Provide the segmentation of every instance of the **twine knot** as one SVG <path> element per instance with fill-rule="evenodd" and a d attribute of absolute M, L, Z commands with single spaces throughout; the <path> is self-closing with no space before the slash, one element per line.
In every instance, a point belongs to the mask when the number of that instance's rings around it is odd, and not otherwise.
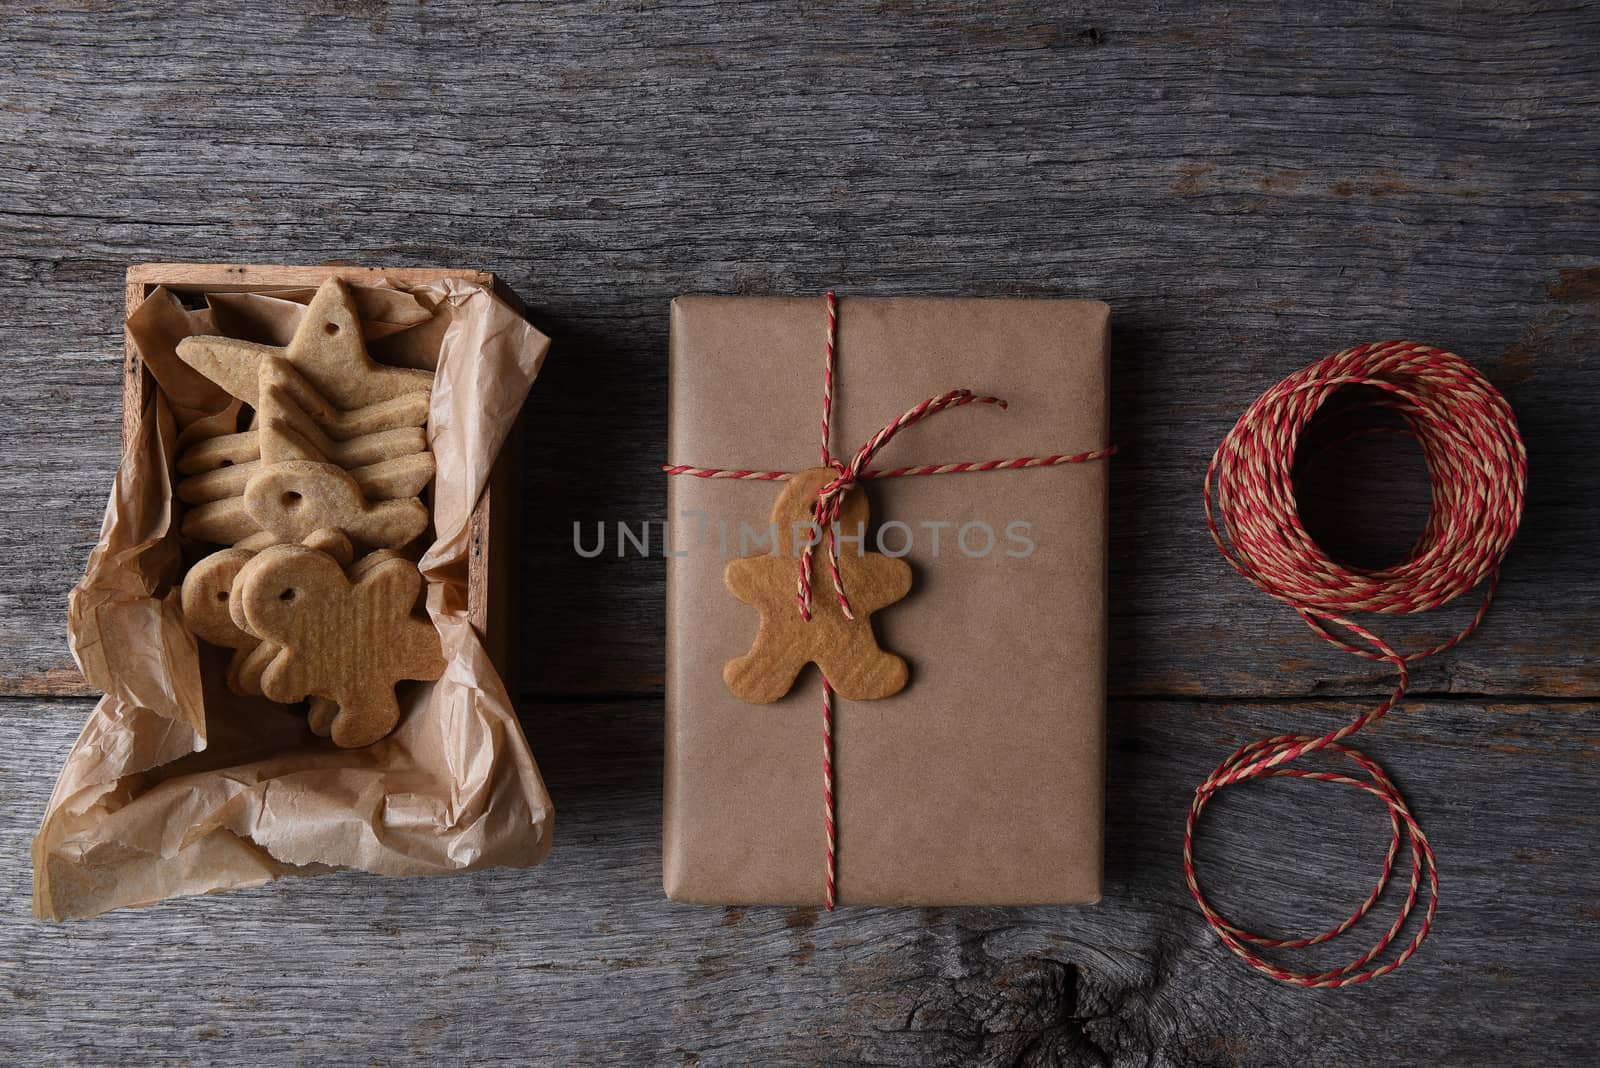
<path fill-rule="evenodd" d="M 1008 405 L 1000 398 L 978 395 L 968 389 L 955 389 L 929 399 L 911 408 L 876 433 L 853 454 L 847 463 L 842 463 L 827 450 L 827 414 L 832 405 L 825 403 L 823 464 L 836 472 L 836 477 L 820 488 L 812 511 L 813 537 L 808 539 L 801 553 L 797 586 L 797 601 L 802 620 L 809 622 L 812 617 L 812 596 L 810 579 L 813 551 L 818 541 L 826 539 L 831 580 L 841 612 L 847 620 L 855 620 L 839 567 L 837 523 L 844 499 L 860 480 L 878 474 L 869 470 L 866 465 L 900 431 L 938 412 L 972 403 L 993 404 L 1004 410 Z"/>

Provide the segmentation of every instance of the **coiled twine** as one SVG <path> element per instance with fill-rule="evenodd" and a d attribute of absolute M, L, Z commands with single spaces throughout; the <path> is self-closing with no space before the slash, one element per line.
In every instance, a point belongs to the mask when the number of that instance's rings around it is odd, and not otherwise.
<path fill-rule="evenodd" d="M 1502 561 L 1521 521 L 1527 469 L 1526 451 L 1505 398 L 1467 362 L 1449 352 L 1407 340 L 1355 346 L 1316 362 L 1276 384 L 1251 404 L 1213 454 L 1205 479 L 1205 512 L 1212 537 L 1232 567 L 1264 592 L 1294 609 L 1316 634 L 1349 654 L 1394 664 L 1399 680 L 1388 698 L 1347 725 L 1320 736 L 1283 735 L 1252 742 L 1231 753 L 1195 791 L 1184 838 L 1184 869 L 1189 888 L 1206 919 L 1227 947 L 1251 966 L 1279 980 L 1307 987 L 1337 987 L 1360 983 L 1396 969 L 1412 955 L 1428 935 L 1438 903 L 1438 877 L 1432 849 L 1399 790 L 1377 764 L 1343 741 L 1388 713 L 1407 692 L 1408 663 L 1453 647 L 1478 627 L 1492 599 Z M 1192 853 L 1201 813 L 1218 791 L 1238 783 L 1274 777 L 1303 778 L 1352 787 L 1383 800 L 1391 820 L 1391 841 L 1374 889 L 1349 917 L 1328 931 L 1307 938 L 1273 939 L 1250 933 L 1217 912 L 1201 890 Z M 1413 435 L 1422 451 L 1432 489 L 1432 508 L 1420 537 L 1402 561 L 1373 571 L 1341 563 L 1319 546 L 1302 524 L 1293 483 L 1298 449 L 1307 426 L 1331 397 L 1354 386 L 1363 408 L 1384 410 L 1390 425 L 1366 426 L 1355 432 L 1394 429 Z M 1368 949 L 1346 965 L 1319 972 L 1296 971 L 1265 960 L 1258 951 L 1306 948 L 1338 938 L 1364 919 L 1382 895 L 1403 850 L 1409 859 L 1409 889 L 1394 921 Z M 1408 614 L 1430 611 L 1482 586 L 1483 599 L 1468 625 L 1452 637 L 1424 649 L 1403 654 L 1354 618 L 1364 614 Z M 1375 963 L 1399 939 L 1426 886 L 1426 907 L 1409 940 L 1387 961 Z M 1335 771 L 1302 766 L 1302 759 L 1317 753 L 1340 759 Z"/>

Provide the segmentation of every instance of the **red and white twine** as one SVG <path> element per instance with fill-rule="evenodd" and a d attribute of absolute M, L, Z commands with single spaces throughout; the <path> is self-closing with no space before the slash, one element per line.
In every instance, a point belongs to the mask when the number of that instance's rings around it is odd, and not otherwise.
<path fill-rule="evenodd" d="M 1481 623 L 1494 593 L 1500 566 L 1521 519 L 1528 460 L 1514 416 L 1502 395 L 1470 365 L 1452 353 L 1404 340 L 1356 346 L 1312 364 L 1270 388 L 1249 407 L 1219 446 L 1205 474 L 1205 511 L 1212 537 L 1233 568 L 1269 595 L 1291 606 L 1318 636 L 1351 654 L 1393 664 L 1399 676 L 1392 694 L 1357 719 L 1321 736 L 1286 734 L 1249 743 L 1228 756 L 1197 789 L 1188 815 L 1183 848 L 1185 879 L 1204 917 L 1231 951 L 1268 976 L 1306 988 L 1355 985 L 1394 970 L 1407 960 L 1429 934 L 1438 901 L 1437 869 L 1430 845 L 1397 787 L 1376 763 L 1342 742 L 1386 714 L 1402 699 L 1409 682 L 1407 663 L 1455 646 Z M 1349 786 L 1375 796 L 1387 806 L 1392 835 L 1375 887 L 1349 917 L 1325 932 L 1306 938 L 1278 939 L 1252 934 L 1217 912 L 1200 889 L 1192 851 L 1196 828 L 1208 801 L 1229 785 L 1272 777 L 1293 777 Z M 1293 483 L 1296 449 L 1302 433 L 1324 402 L 1350 385 L 1376 390 L 1370 405 L 1393 413 L 1422 448 L 1432 487 L 1432 510 L 1421 537 L 1403 560 L 1393 567 L 1367 571 L 1334 561 L 1307 533 L 1300 520 Z M 1265 960 L 1257 949 L 1296 949 L 1321 944 L 1346 933 L 1369 913 L 1387 886 L 1403 843 L 1410 856 L 1410 884 L 1396 919 L 1368 949 L 1346 965 L 1319 972 L 1297 972 Z M 1409 614 L 1436 608 L 1483 584 L 1483 600 L 1464 630 L 1431 647 L 1405 654 L 1350 617 L 1356 613 Z M 1399 936 L 1419 898 L 1426 868 L 1427 908 L 1409 941 L 1385 963 L 1373 963 Z M 1314 753 L 1332 754 L 1354 763 L 1360 775 L 1289 766 Z"/>
<path fill-rule="evenodd" d="M 839 565 L 836 524 L 845 496 L 860 480 L 1057 466 L 1105 458 L 1116 452 L 1115 446 L 1078 453 L 988 461 L 914 466 L 877 470 L 866 466 L 899 432 L 939 412 L 975 403 L 1007 408 L 1004 401 L 962 389 L 949 391 L 915 405 L 868 439 L 846 462 L 832 455 L 829 445 L 835 372 L 838 308 L 834 292 L 825 294 L 826 314 L 820 461 L 836 475 L 819 489 L 811 518 L 827 544 L 830 577 L 839 608 L 847 619 L 854 619 Z M 822 679 L 822 725 L 825 845 L 824 904 L 830 912 L 836 904 L 836 818 L 833 783 L 833 688 L 825 675 Z M 710 479 L 781 481 L 793 477 L 795 472 L 710 468 L 687 465 L 661 465 L 663 473 Z M 814 541 L 808 540 L 798 561 L 796 601 L 803 620 L 810 621 L 812 614 L 811 577 Z"/>

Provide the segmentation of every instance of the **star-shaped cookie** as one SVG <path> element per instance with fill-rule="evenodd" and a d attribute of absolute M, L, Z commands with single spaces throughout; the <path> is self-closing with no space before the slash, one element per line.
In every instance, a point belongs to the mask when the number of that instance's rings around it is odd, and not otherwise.
<path fill-rule="evenodd" d="M 260 363 L 267 356 L 281 356 L 332 404 L 347 411 L 430 391 L 433 376 L 430 372 L 379 364 L 370 357 L 363 342 L 358 314 L 343 281 L 331 277 L 317 290 L 289 344 L 283 348 L 218 336 L 196 336 L 180 340 L 176 351 L 185 362 L 237 398 L 253 406 L 259 406 Z"/>

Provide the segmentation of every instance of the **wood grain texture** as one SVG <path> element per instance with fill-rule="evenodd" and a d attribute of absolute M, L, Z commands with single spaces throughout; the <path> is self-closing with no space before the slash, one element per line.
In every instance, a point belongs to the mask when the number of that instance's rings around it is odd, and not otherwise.
<path fill-rule="evenodd" d="M 27 547 L 31 566 L 0 577 L 0 686 L 13 693 L 74 692 L 58 609 L 90 543 L 113 459 L 117 275 L 128 262 L 157 258 L 476 264 L 496 270 L 529 299 L 557 347 L 536 395 L 528 458 L 529 554 L 547 562 L 523 587 L 542 604 L 525 676 L 533 694 L 656 694 L 660 680 L 659 560 L 582 565 L 571 551 L 571 522 L 665 519 L 655 463 L 663 451 L 665 302 L 678 291 L 1039 294 L 1102 296 L 1116 308 L 1114 689 L 1121 694 L 1366 692 L 1380 670 L 1329 664 L 1277 610 L 1227 574 L 1204 543 L 1194 490 L 1208 452 L 1246 401 L 1290 369 L 1354 340 L 1404 334 L 1455 348 L 1490 369 L 1521 413 L 1533 460 L 1527 531 L 1510 565 L 1503 606 L 1473 648 L 1418 672 L 1427 692 L 1570 695 L 1596 691 L 1596 562 L 1584 547 L 1600 532 L 1588 400 L 1596 388 L 1600 312 L 1593 110 L 1600 95 L 1592 12 L 1538 7 L 1311 13 L 1186 4 L 1180 26 L 1158 7 L 1100 22 L 1052 5 L 812 6 L 567 6 L 534 13 L 432 2 L 424 6 L 310 5 L 251 30 L 252 48 L 237 47 L 250 15 L 185 21 L 158 3 L 135 12 L 18 9 L 6 20 L 0 278 L 15 294 L 0 339 L 12 400 L 0 423 L 7 453 L 8 549 Z M 1218 646 L 1264 655 L 1218 659 Z"/>
<path fill-rule="evenodd" d="M 1596 1040 L 1593 708 L 1600 691 L 1600 497 L 1594 485 L 1600 358 L 1600 13 L 1581 4 L 1424 2 L 1404 5 L 931 3 L 484 3 L 290 0 L 274 9 L 221 0 L 200 16 L 166 0 L 136 6 L 0 3 L 0 501 L 1 880 L 12 908 L 0 912 L 0 1052 L 6 1060 L 543 1061 L 1177 1064 L 1577 1062 Z M 423 884 L 341 876 L 53 928 L 26 921 L 26 845 L 87 702 L 64 641 L 65 598 L 93 542 L 118 452 L 123 269 L 149 260 L 474 266 L 496 271 L 556 342 L 526 414 L 521 572 L 524 720 L 561 812 L 556 851 L 541 869 Z M 1114 306 L 1113 717 L 1110 890 L 1097 910 L 803 913 L 674 909 L 659 899 L 658 764 L 662 561 L 575 557 L 572 523 L 664 520 L 666 303 L 678 292 L 818 293 L 1099 297 Z M 1337 698 L 1379 692 L 1387 676 L 1330 650 L 1227 569 L 1206 539 L 1197 494 L 1206 458 L 1247 401 L 1289 371 L 1352 342 L 1399 335 L 1452 348 L 1485 368 L 1516 407 L 1532 457 L 1527 516 L 1487 626 L 1415 675 L 1425 701 L 1382 728 L 1369 747 L 1390 761 L 1439 849 L 1445 899 L 1435 939 L 1402 972 L 1354 992 L 1312 996 L 1259 981 L 1222 952 L 1181 893 L 1176 850 L 1188 789 L 1241 738 L 1353 710 Z M 1219 801 L 1214 846 L 1235 865 L 1229 883 L 1262 888 L 1264 923 L 1329 919 L 1295 904 L 1322 874 L 1354 898 L 1378 847 L 1379 816 L 1352 816 L 1324 847 L 1308 838 L 1322 798 L 1271 787 Z M 1396 552 L 1426 504 L 1416 478 L 1387 471 L 1393 455 L 1357 457 L 1330 476 L 1323 513 L 1366 549 Z M 1282 886 L 1245 839 L 1259 831 L 1298 861 Z M 1436 634 L 1469 606 L 1385 630 Z"/>
<path fill-rule="evenodd" d="M 0 926 L 0 1058 L 9 1063 L 225 1061 L 339 1063 L 917 1064 L 1266 1065 L 1577 1063 L 1593 1043 L 1594 976 L 1599 968 L 1593 768 L 1600 752 L 1587 705 L 1445 702 L 1409 707 L 1372 736 L 1368 751 L 1399 774 L 1444 866 L 1444 906 L 1420 959 L 1382 981 L 1341 993 L 1309 993 L 1266 982 L 1233 961 L 1198 920 L 1179 875 L 1180 829 L 1189 786 L 1236 740 L 1292 724 L 1328 724 L 1355 711 L 1348 703 L 1279 705 L 1119 701 L 1110 710 L 1107 895 L 1099 907 L 911 910 L 715 909 L 672 905 L 660 896 L 660 706 L 650 701 L 529 706 L 524 713 L 560 816 L 555 852 L 541 868 L 436 880 L 388 880 L 346 873 L 54 926 L 21 919 L 28 891 L 27 841 L 40 803 L 87 707 L 83 701 L 8 701 L 3 712 L 12 747 L 0 785 L 0 894 L 15 904 Z M 1378 806 L 1280 783 L 1222 797 L 1201 861 L 1228 879 L 1218 901 L 1278 930 L 1311 931 L 1360 898 L 1377 872 L 1384 821 Z M 1245 887 L 1282 895 L 1257 908 L 1240 901 Z M 1491 803 L 1463 783 L 1500 783 Z"/>

